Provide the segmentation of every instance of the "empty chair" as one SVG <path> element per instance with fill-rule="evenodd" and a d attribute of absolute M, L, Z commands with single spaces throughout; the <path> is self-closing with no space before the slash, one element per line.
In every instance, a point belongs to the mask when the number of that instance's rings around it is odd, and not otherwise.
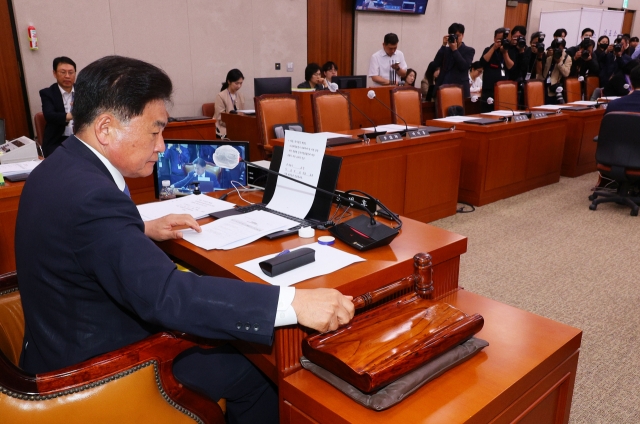
<path fill-rule="evenodd" d="M 391 99 L 390 102 L 391 108 L 394 112 L 405 120 L 410 125 L 415 125 L 419 126 L 424 124 L 422 109 L 421 94 L 420 90 L 414 87 L 408 86 L 406 87 L 398 87 L 391 90 L 390 95 Z M 396 124 L 405 124 L 394 114 L 392 114 L 392 122 Z"/>
<path fill-rule="evenodd" d="M 34 117 L 34 120 L 37 138 L 36 139 L 38 145 L 42 148 L 42 146 L 46 124 L 46 120 L 42 112 L 38 112 Z M 4 140 L 1 141 L 4 142 Z"/>
<path fill-rule="evenodd" d="M 202 105 L 202 114 L 203 116 L 207 116 L 213 118 L 213 117 L 215 113 L 215 103 L 206 103 Z"/>
<path fill-rule="evenodd" d="M 545 101 L 545 93 L 544 82 L 539 80 L 530 80 L 525 82 L 524 87 L 524 97 L 525 105 L 527 109 L 531 109 L 534 107 L 544 105 Z"/>
<path fill-rule="evenodd" d="M 352 126 L 351 114 L 349 101 L 339 93 L 334 93 L 324 90 L 314 92 L 311 96 L 311 102 L 315 132 L 333 132 L 350 130 Z M 349 93 L 345 91 L 344 95 L 349 98 Z"/>
<path fill-rule="evenodd" d="M 570 103 L 582 100 L 582 85 L 578 78 L 566 78 L 564 86 L 565 84 L 563 95 L 564 99 L 566 103 Z"/>
<path fill-rule="evenodd" d="M 598 203 L 613 202 L 631 207 L 631 216 L 638 216 L 640 200 L 638 192 L 640 181 L 640 142 L 638 138 L 640 131 L 640 113 L 624 112 L 611 112 L 604 116 L 601 124 L 596 152 L 597 168 L 602 175 L 617 182 L 618 186 L 616 193 L 597 189 L 588 199 L 593 201 L 589 207 L 592 210 L 596 210 Z"/>
<path fill-rule="evenodd" d="M 272 148 L 268 141 L 276 137 L 273 129 L 276 124 L 286 124 L 301 123 L 301 116 L 297 97 L 289 94 L 266 94 L 254 98 L 259 137 L 260 142 L 258 146 L 263 155 L 263 159 L 268 159 L 271 155 Z"/>
<path fill-rule="evenodd" d="M 494 110 L 518 110 L 518 87 L 516 81 L 500 81 L 495 84 L 494 89 Z"/>
<path fill-rule="evenodd" d="M 587 76 L 585 84 L 586 84 L 585 97 L 586 100 L 589 100 L 592 96 L 596 88 L 598 88 L 600 84 L 599 77 L 597 76 Z"/>
<path fill-rule="evenodd" d="M 442 118 L 448 116 L 449 107 L 455 106 L 461 108 L 464 115 L 464 107 L 463 90 L 461 86 L 456 84 L 446 84 L 440 86 L 437 91 L 436 98 L 436 118 Z"/>

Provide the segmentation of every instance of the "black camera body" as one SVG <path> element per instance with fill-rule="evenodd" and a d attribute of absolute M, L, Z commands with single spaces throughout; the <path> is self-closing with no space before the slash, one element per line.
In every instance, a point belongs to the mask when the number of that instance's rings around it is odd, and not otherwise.
<path fill-rule="evenodd" d="M 518 48 L 525 48 L 527 43 L 526 40 L 527 39 L 523 36 L 519 36 L 517 39 L 517 44 L 516 44 Z"/>
<path fill-rule="evenodd" d="M 510 40 L 508 39 L 510 34 L 510 30 L 509 28 L 505 28 L 505 29 L 501 43 L 501 47 L 507 49 L 511 44 Z"/>
<path fill-rule="evenodd" d="M 560 48 L 554 48 L 553 51 L 553 59 L 556 60 L 560 59 L 562 56 L 562 52 L 564 51 Z"/>
<path fill-rule="evenodd" d="M 585 60 L 588 60 L 590 58 L 591 54 L 589 50 L 585 48 L 583 48 L 581 52 L 581 58 Z"/>
<path fill-rule="evenodd" d="M 622 51 L 622 44 L 620 43 L 615 43 L 614 46 L 614 51 L 617 53 Z"/>
<path fill-rule="evenodd" d="M 458 36 L 457 34 L 449 34 L 448 39 L 448 43 L 453 43 L 457 42 Z"/>

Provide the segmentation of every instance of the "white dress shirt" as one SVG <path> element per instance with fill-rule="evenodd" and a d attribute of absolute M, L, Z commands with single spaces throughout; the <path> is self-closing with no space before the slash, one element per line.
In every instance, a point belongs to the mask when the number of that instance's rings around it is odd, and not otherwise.
<path fill-rule="evenodd" d="M 403 54 L 400 50 L 396 50 L 392 56 L 387 55 L 387 54 L 383 48 L 372 55 L 370 59 L 370 63 L 368 75 L 369 77 L 378 76 L 389 79 L 391 69 L 391 61 L 393 60 L 399 62 L 399 67 L 406 70 L 408 68 Z M 381 84 L 371 81 L 372 86 L 381 86 Z M 401 77 L 397 76 L 397 80 L 399 81 Z"/>
<path fill-rule="evenodd" d="M 274 326 L 276 327 L 288 325 L 297 324 L 297 316 L 292 306 L 292 302 L 295 296 L 295 288 L 291 287 L 280 287 L 276 316 Z M 122 191 L 126 188 L 126 183 L 121 173 L 110 163 L 108 159 L 91 146 L 78 138 L 90 151 L 94 153 L 105 166 L 112 176 L 118 188 Z"/>
<path fill-rule="evenodd" d="M 68 92 L 58 85 L 61 93 L 66 113 L 70 113 L 72 109 L 72 105 L 75 93 L 75 89 L 73 86 L 71 92 Z M 73 120 L 70 120 L 67 124 L 64 131 L 63 135 L 68 136 L 72 135 L 73 131 Z"/>
<path fill-rule="evenodd" d="M 481 93 L 482 89 L 483 81 L 481 76 L 478 76 L 474 81 L 472 78 L 469 71 L 470 94 L 471 92 L 472 96 L 474 94 L 478 95 L 477 94 Z"/>

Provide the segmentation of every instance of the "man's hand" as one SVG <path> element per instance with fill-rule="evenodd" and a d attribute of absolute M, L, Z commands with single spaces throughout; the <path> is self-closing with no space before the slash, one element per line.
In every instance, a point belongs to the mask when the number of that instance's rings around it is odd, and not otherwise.
<path fill-rule="evenodd" d="M 200 226 L 192 216 L 185 214 L 170 214 L 160 218 L 145 222 L 145 234 L 154 241 L 163 241 L 173 239 L 181 239 L 183 235 L 181 230 L 174 230 L 174 227 L 188 227 L 193 229 L 198 232 L 202 232 Z"/>
<path fill-rule="evenodd" d="M 299 324 L 318 331 L 322 333 L 330 331 L 335 331 L 339 326 L 347 324 L 354 317 L 355 310 L 352 300 L 353 296 L 345 296 L 335 289 L 318 288 L 320 289 L 296 289 L 295 296 L 292 303 L 293 308 L 296 313 Z"/>
<path fill-rule="evenodd" d="M 70 113 L 66 113 L 66 118 L 65 116 L 66 122 L 67 122 L 71 121 L 73 118 L 72 114 Z"/>
<path fill-rule="evenodd" d="M 458 48 L 458 46 L 457 41 L 452 42 L 454 43 L 449 43 L 449 46 L 452 51 L 456 51 Z"/>
<path fill-rule="evenodd" d="M 448 34 L 443 37 L 443 47 L 446 47 L 448 44 L 448 40 L 449 36 Z"/>
<path fill-rule="evenodd" d="M 392 68 L 397 71 L 399 68 L 399 63 L 395 63 L 391 65 L 391 69 Z"/>

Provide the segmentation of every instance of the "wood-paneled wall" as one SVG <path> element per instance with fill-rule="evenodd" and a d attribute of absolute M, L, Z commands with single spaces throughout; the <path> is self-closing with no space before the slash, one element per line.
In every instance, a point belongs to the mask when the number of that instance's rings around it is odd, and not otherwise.
<path fill-rule="evenodd" d="M 352 75 L 353 66 L 354 22 L 354 0 L 307 0 L 307 53 L 308 63 L 315 62 L 321 65 L 329 60 L 337 63 L 339 75 Z"/>
<path fill-rule="evenodd" d="M 19 63 L 15 47 L 11 21 L 11 16 L 9 0 L 0 0 L 0 118 L 5 119 L 6 133 L 6 138 L 10 140 L 24 135 L 29 136 L 33 133 L 30 130 L 31 125 L 27 118 L 21 74 Z M 1 144 L 5 140 L 0 140 Z"/>

